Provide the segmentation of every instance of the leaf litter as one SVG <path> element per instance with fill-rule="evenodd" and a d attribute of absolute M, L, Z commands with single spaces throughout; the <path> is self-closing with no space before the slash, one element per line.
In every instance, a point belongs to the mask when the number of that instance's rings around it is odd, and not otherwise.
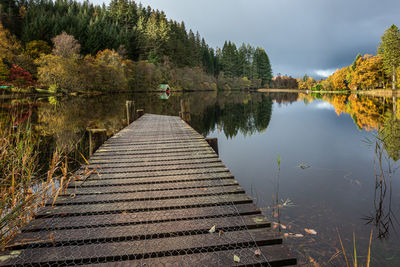
<path fill-rule="evenodd" d="M 240 262 L 240 258 L 236 255 L 234 253 L 234 258 L 233 256 L 234 262 L 240 263 L 238 262 Z"/>
<path fill-rule="evenodd" d="M 304 231 L 309 234 L 315 235 L 318 233 L 313 229 L 311 229 L 305 228 Z"/>
<path fill-rule="evenodd" d="M 214 225 L 210 228 L 209 232 L 211 233 L 214 233 L 216 229 L 216 225 Z"/>

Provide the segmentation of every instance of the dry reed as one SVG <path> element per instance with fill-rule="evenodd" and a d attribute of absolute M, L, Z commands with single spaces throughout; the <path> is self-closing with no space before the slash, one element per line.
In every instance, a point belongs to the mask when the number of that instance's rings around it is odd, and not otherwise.
<path fill-rule="evenodd" d="M 38 164 L 39 156 L 38 147 L 38 142 L 33 135 L 30 122 L 16 125 L 12 118 L 9 118 L 0 120 L 0 172 L 2 175 L 0 182 L 0 193 L 1 197 L 0 206 L 0 227 L 1 249 L 5 248 L 7 243 L 32 219 L 39 208 L 44 206 L 49 200 L 53 199 L 53 205 L 59 195 L 64 193 L 69 183 L 74 180 L 78 180 L 79 176 L 72 174 L 68 168 L 68 154 L 65 150 L 59 149 L 53 154 L 49 164 L 48 170 L 45 176 L 38 176 L 39 170 Z"/>

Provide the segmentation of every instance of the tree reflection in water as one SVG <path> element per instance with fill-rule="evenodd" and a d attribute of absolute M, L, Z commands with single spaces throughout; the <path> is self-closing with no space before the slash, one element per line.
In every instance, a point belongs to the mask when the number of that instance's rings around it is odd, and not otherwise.
<path fill-rule="evenodd" d="M 374 164 L 374 177 L 375 181 L 374 196 L 374 208 L 370 215 L 361 218 L 366 221 L 366 224 L 373 224 L 376 228 L 377 238 L 382 239 L 388 239 L 393 229 L 395 232 L 395 225 L 399 223 L 395 215 L 392 210 L 392 176 L 396 170 L 393 167 L 395 162 L 398 160 L 398 156 L 394 157 L 393 151 L 386 150 L 388 143 L 392 143 L 393 136 L 387 135 L 387 131 L 384 129 L 380 129 L 375 137 L 375 141 L 370 140 L 366 140 L 367 144 L 374 148 L 375 153 Z M 397 145 L 397 156 L 398 154 L 399 148 Z"/>

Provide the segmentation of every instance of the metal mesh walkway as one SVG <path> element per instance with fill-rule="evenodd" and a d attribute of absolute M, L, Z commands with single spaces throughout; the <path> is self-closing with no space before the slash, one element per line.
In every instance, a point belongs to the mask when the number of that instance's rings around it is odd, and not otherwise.
<path fill-rule="evenodd" d="M 54 206 L 50 204 L 42 209 L 36 217 L 9 245 L 7 253 L 0 257 L 0 265 L 53 266 L 83 265 L 98 266 L 217 266 L 251 265 L 282 266 L 296 264 L 296 259 L 282 243 L 282 236 L 269 229 L 270 224 L 240 186 L 205 140 L 179 117 L 146 114 L 114 136 L 101 146 L 91 158 L 89 168 L 95 168 L 100 174 L 92 174 L 86 181 L 70 184 L 66 194 L 58 197 Z"/>

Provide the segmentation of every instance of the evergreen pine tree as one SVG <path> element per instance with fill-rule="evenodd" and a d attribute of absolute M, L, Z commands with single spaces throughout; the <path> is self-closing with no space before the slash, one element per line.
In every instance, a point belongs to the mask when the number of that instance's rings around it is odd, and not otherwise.
<path fill-rule="evenodd" d="M 362 57 L 360 53 L 358 53 L 352 65 L 352 70 L 354 71 L 356 69 L 357 65 L 357 60 Z"/>
<path fill-rule="evenodd" d="M 395 90 L 396 88 L 396 68 L 400 66 L 400 32 L 397 26 L 393 24 L 390 28 L 385 31 L 381 38 L 382 41 L 378 49 L 378 53 L 383 54 L 383 60 L 385 68 L 392 74 L 392 89 Z"/>

